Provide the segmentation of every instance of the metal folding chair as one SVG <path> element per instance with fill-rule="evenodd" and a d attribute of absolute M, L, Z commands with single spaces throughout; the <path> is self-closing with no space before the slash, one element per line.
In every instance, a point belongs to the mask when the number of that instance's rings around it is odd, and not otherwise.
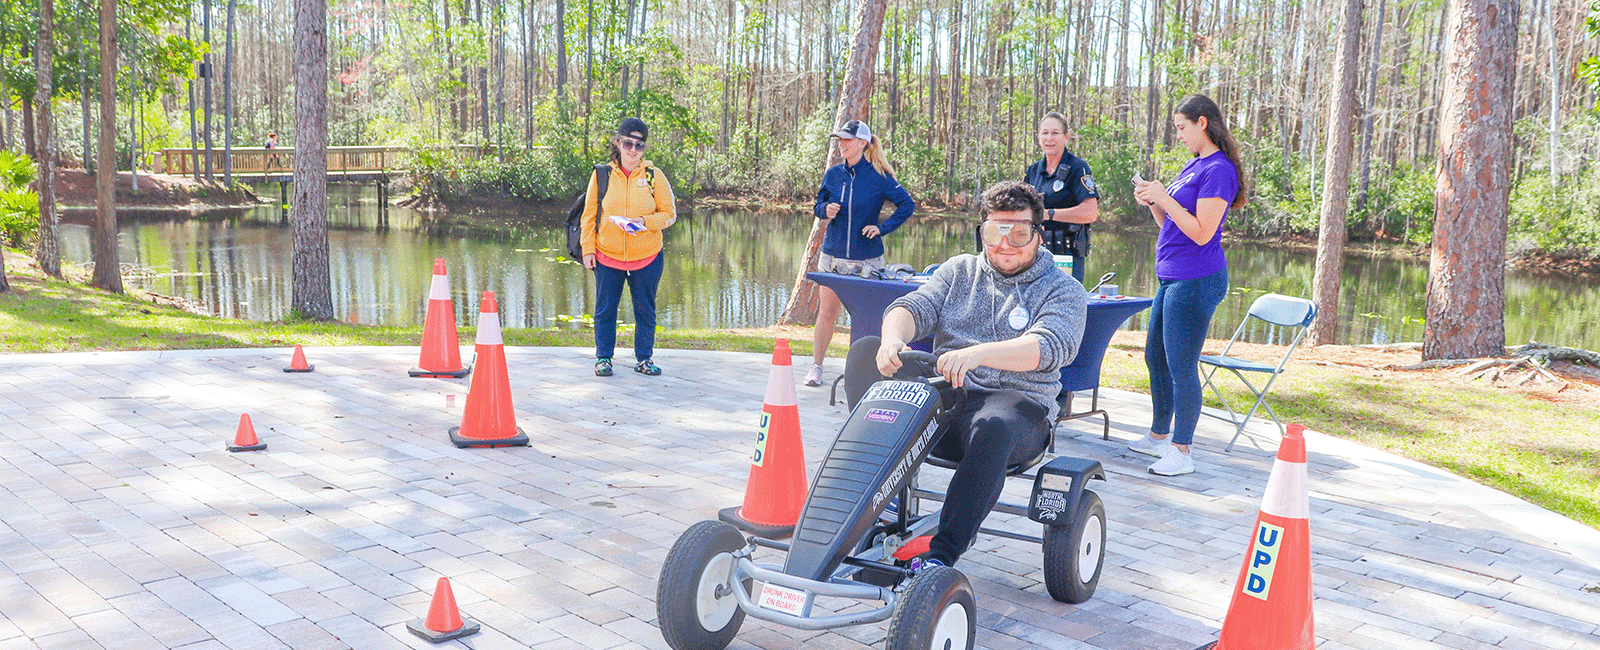
<path fill-rule="evenodd" d="M 1293 352 L 1303 338 L 1309 325 L 1317 314 L 1317 306 L 1310 300 L 1275 294 L 1267 294 L 1255 299 L 1246 316 L 1220 355 L 1202 355 L 1198 362 L 1205 368 L 1204 383 L 1222 403 L 1228 412 L 1228 420 L 1236 425 L 1236 431 L 1224 451 L 1230 451 L 1252 416 L 1263 406 L 1283 434 L 1284 425 L 1265 399 L 1273 383 L 1282 372 Z M 1257 320 L 1279 329 L 1295 329 L 1293 339 L 1275 366 L 1229 356 L 1232 347 L 1252 325 L 1252 320 Z M 1211 379 L 1219 368 L 1229 370 L 1243 383 L 1254 397 L 1254 402 L 1241 419 Z M 1259 389 L 1246 377 L 1245 372 L 1268 374 L 1267 380 Z M 1281 341 L 1288 333 L 1272 330 L 1274 337 Z M 1222 420 L 1221 414 L 1205 413 Z"/>

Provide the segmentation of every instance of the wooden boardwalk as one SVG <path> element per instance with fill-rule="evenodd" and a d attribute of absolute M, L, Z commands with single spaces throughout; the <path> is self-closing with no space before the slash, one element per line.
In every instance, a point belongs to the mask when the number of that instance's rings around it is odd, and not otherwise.
<path fill-rule="evenodd" d="M 385 181 L 390 177 L 408 171 L 413 157 L 413 148 L 394 146 L 337 146 L 326 148 L 328 179 L 358 182 Z M 294 148 L 285 147 L 270 149 L 259 147 L 236 147 L 231 149 L 233 179 L 239 182 L 292 182 Z M 191 175 L 205 172 L 205 151 L 200 149 L 177 148 L 161 150 L 158 172 L 177 175 Z M 494 146 L 449 145 L 431 151 L 461 158 L 472 158 L 495 153 Z M 222 179 L 228 151 L 214 147 L 211 153 L 211 170 L 213 178 Z"/>

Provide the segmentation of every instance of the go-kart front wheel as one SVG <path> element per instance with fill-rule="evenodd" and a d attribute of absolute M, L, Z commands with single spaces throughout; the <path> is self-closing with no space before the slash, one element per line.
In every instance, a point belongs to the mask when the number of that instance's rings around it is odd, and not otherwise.
<path fill-rule="evenodd" d="M 895 608 L 886 640 L 886 650 L 968 650 L 974 647 L 977 611 L 973 589 L 965 576 L 956 569 L 948 567 L 936 567 L 917 572 L 910 581 Z"/>
<path fill-rule="evenodd" d="M 1046 526 L 1043 538 L 1043 566 L 1047 589 L 1052 598 L 1058 601 L 1075 604 L 1087 601 L 1096 589 L 1103 564 L 1106 533 L 1104 505 L 1096 493 L 1085 489 L 1076 511 L 1076 518 L 1070 524 L 1058 526 Z"/>
<path fill-rule="evenodd" d="M 667 555 L 658 581 L 657 606 L 659 625 L 666 643 L 675 650 L 720 650 L 729 644 L 741 626 L 745 616 L 731 590 L 734 586 L 728 583 L 734 561 L 732 553 L 745 546 L 745 538 L 734 526 L 718 521 L 702 521 L 689 528 L 677 541 Z"/>

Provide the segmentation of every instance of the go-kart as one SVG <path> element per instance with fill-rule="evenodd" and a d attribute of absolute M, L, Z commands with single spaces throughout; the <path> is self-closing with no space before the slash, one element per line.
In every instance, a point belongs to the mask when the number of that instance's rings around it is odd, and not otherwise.
<path fill-rule="evenodd" d="M 730 524 L 716 520 L 698 522 L 681 535 L 667 555 L 658 581 L 657 608 L 661 634 L 673 650 L 721 650 L 731 642 L 747 615 L 804 630 L 818 630 L 890 620 L 886 645 L 889 650 L 973 648 L 977 615 L 974 590 L 960 570 L 939 565 L 912 571 L 909 560 L 922 551 L 940 523 L 937 511 L 918 516 L 918 499 L 943 500 L 944 494 L 916 487 L 916 475 L 925 459 L 951 468 L 960 460 L 929 456 L 959 407 L 963 392 L 937 376 L 933 354 L 908 349 L 900 354 L 903 366 L 893 379 L 877 381 L 849 396 L 854 408 L 818 470 L 790 542 L 748 536 Z M 1089 478 L 1106 478 L 1099 461 L 1061 456 L 1037 466 L 1044 453 L 1031 462 L 1008 468 L 1008 474 L 1034 480 L 1029 505 L 998 503 L 994 510 L 1027 517 L 1045 525 L 1042 537 L 984 527 L 980 531 L 1043 544 L 1045 582 L 1052 599 L 1070 603 L 1083 603 L 1095 592 L 1104 558 L 1105 512 L 1101 499 L 1084 485 Z M 788 552 L 783 566 L 754 562 L 759 548 Z M 846 368 L 860 363 L 867 352 L 853 348 Z M 898 497 L 893 515 L 883 516 L 886 506 Z M 820 599 L 832 614 L 814 613 Z M 863 610 L 855 601 L 877 604 Z"/>

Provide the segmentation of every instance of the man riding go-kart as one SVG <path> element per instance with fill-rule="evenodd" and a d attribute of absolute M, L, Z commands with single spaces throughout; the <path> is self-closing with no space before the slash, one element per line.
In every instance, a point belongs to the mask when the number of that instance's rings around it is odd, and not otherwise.
<path fill-rule="evenodd" d="M 663 635 L 674 650 L 724 648 L 747 614 L 803 629 L 822 629 L 892 619 L 888 648 L 972 648 L 976 616 L 971 587 L 953 565 L 968 548 L 1000 496 L 1007 472 L 1041 456 L 1049 439 L 1060 383 L 1059 369 L 1075 357 L 1086 319 L 1086 294 L 1080 284 L 1040 254 L 1043 201 L 1034 188 L 1019 182 L 1003 182 L 984 192 L 980 203 L 982 256 L 958 255 L 940 266 L 921 288 L 892 302 L 884 317 L 881 343 L 866 337 L 853 346 L 845 384 L 854 410 L 820 468 L 790 544 L 745 537 L 729 524 L 707 521 L 690 528 L 667 555 L 658 587 L 658 612 Z M 1080 603 L 1092 593 L 1103 553 L 1104 513 L 1097 496 L 1082 487 L 1087 478 L 1105 478 L 1097 462 L 1060 457 L 1038 473 L 1029 517 L 1084 538 L 1087 529 L 1095 539 L 1079 544 L 1092 559 L 1092 576 L 1073 564 L 1062 580 L 1046 565 L 1052 596 Z M 958 459 L 940 513 L 911 522 L 902 511 L 887 525 L 877 519 L 897 496 L 909 497 L 916 469 L 937 445 L 941 457 Z M 884 601 L 883 607 L 818 616 L 811 610 L 818 597 Z M 756 564 L 749 559 L 758 545 L 789 551 L 783 568 Z M 908 562 L 894 562 L 909 540 L 932 534 L 926 551 Z M 876 366 L 871 374 L 896 377 L 862 390 L 860 363 Z M 907 342 L 932 336 L 937 357 L 907 349 Z"/>

